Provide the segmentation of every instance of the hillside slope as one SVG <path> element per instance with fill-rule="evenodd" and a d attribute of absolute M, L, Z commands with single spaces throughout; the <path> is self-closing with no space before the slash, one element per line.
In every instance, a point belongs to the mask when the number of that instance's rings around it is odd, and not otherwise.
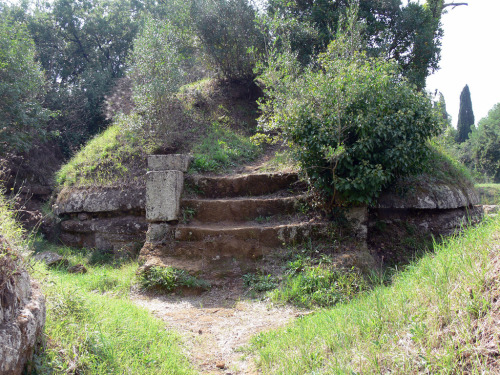
<path fill-rule="evenodd" d="M 412 374 L 423 373 L 446 374 L 498 373 L 500 369 L 498 342 L 500 331 L 500 287 L 498 283 L 500 272 L 500 220 L 497 218 L 472 228 L 440 245 L 435 245 L 436 254 L 429 254 L 397 275 L 391 286 L 381 286 L 352 302 L 303 318 L 290 327 L 258 336 L 253 341 L 251 352 L 257 354 L 257 361 L 264 374 L 302 374 L 309 373 L 324 374 L 371 373 Z"/>

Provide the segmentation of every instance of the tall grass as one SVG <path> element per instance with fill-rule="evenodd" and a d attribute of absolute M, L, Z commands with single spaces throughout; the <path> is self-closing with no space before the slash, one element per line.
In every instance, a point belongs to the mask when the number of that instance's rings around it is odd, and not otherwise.
<path fill-rule="evenodd" d="M 178 335 L 166 329 L 165 324 L 129 300 L 130 291 L 136 281 L 137 262 L 124 263 L 120 266 L 102 265 L 91 265 L 86 262 L 89 257 L 83 253 L 67 248 L 61 248 L 57 251 L 69 259 L 70 263 L 84 263 L 88 270 L 87 274 L 70 274 L 64 268 L 48 269 L 41 263 L 34 264 L 34 275 L 40 282 L 47 299 L 47 318 L 45 330 L 46 345 L 44 350 L 35 357 L 37 374 L 59 374 L 68 373 L 91 374 L 189 374 L 195 373 L 182 351 L 182 343 Z"/>
<path fill-rule="evenodd" d="M 493 349 L 486 347 L 481 337 L 487 337 L 488 320 L 493 325 L 495 314 L 500 313 L 491 306 L 500 293 L 497 286 L 498 272 L 494 273 L 500 259 L 497 242 L 500 237 L 500 220 L 494 220 L 467 230 L 442 244 L 435 244 L 435 253 L 427 255 L 396 276 L 391 286 L 381 286 L 353 301 L 303 318 L 283 329 L 258 335 L 253 339 L 250 351 L 256 355 L 258 365 L 265 374 L 367 374 L 383 373 L 400 374 L 426 373 L 431 374 L 479 374 L 488 373 L 498 353 L 498 343 L 493 340 Z"/>

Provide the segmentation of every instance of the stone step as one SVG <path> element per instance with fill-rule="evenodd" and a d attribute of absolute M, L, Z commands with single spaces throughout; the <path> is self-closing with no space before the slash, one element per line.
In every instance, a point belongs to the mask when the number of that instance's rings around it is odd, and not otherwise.
<path fill-rule="evenodd" d="M 175 229 L 173 238 L 177 241 L 201 241 L 215 243 L 222 248 L 226 246 L 225 244 L 234 240 L 241 241 L 253 241 L 257 246 L 272 247 L 278 247 L 288 243 L 301 242 L 308 238 L 326 237 L 328 233 L 328 225 L 324 222 L 301 222 L 289 223 L 269 224 L 247 223 L 239 225 L 233 224 L 228 226 L 216 224 L 206 225 L 201 226 L 195 225 L 178 225 Z"/>
<path fill-rule="evenodd" d="M 282 190 L 304 191 L 306 187 L 305 183 L 300 182 L 296 173 L 264 173 L 260 174 L 254 174 L 230 176 L 186 176 L 186 188 L 196 195 L 206 198 L 228 198 L 246 196 L 259 196 L 272 194 Z"/>
<path fill-rule="evenodd" d="M 146 242 L 140 253 L 140 260 L 145 262 L 143 268 L 147 269 L 154 266 L 164 267 L 168 266 L 185 270 L 192 274 L 211 281 L 237 277 L 249 272 L 255 267 L 256 261 L 286 244 L 302 242 L 309 239 L 317 240 L 329 238 L 329 227 L 327 222 L 302 222 L 276 225 L 247 225 L 226 227 L 218 225 L 194 226 L 180 225 L 172 229 L 173 235 L 165 235 L 162 240 Z M 149 238 L 153 235 L 148 233 Z"/>
<path fill-rule="evenodd" d="M 301 205 L 304 206 L 306 202 L 306 195 L 298 195 L 300 196 L 284 197 L 254 198 L 209 199 L 183 199 L 182 205 L 184 220 L 209 223 L 222 222 L 240 222 L 256 220 L 268 221 L 274 216 L 288 215 L 296 212 L 300 212 Z"/>

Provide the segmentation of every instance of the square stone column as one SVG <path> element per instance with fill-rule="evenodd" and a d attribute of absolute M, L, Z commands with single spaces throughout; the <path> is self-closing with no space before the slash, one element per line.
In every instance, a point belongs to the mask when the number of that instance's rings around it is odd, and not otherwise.
<path fill-rule="evenodd" d="M 163 222 L 178 221 L 180 213 L 180 201 L 184 183 L 184 176 L 183 172 L 174 170 L 166 171 L 148 171 L 146 177 L 146 219 L 150 222 Z"/>

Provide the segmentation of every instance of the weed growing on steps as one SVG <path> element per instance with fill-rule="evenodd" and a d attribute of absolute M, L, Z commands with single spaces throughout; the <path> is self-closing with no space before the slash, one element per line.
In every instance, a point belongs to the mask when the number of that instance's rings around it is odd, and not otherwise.
<path fill-rule="evenodd" d="M 219 172 L 239 164 L 252 161 L 258 156 L 261 151 L 260 147 L 251 142 L 250 138 L 236 132 L 222 122 L 213 122 L 205 137 L 199 144 L 195 145 L 192 151 L 194 158 L 190 168 L 192 171 L 201 172 Z"/>
<path fill-rule="evenodd" d="M 347 302 L 368 289 L 378 281 L 369 280 L 358 271 L 353 268 L 349 269 L 339 267 L 335 262 L 332 254 L 326 252 L 331 251 L 331 244 L 326 248 L 309 244 L 292 246 L 279 262 L 282 264 L 280 274 L 266 274 L 262 272 L 250 273 L 243 276 L 243 282 L 251 294 L 267 292 L 264 297 L 278 304 L 288 303 L 303 308 L 331 307 L 339 303 Z"/>
<path fill-rule="evenodd" d="M 169 292 L 181 287 L 194 288 L 198 288 L 206 290 L 210 288 L 210 285 L 207 281 L 199 279 L 190 275 L 184 270 L 178 269 L 171 267 L 152 267 L 142 271 L 139 275 L 139 283 L 142 288 L 149 290 L 159 290 Z"/>
<path fill-rule="evenodd" d="M 128 298 L 131 288 L 136 281 L 137 262 L 129 262 L 114 266 L 106 265 L 91 265 L 88 261 L 89 255 L 82 250 L 46 245 L 49 250 L 56 251 L 65 256 L 71 264 L 84 263 L 88 270 L 87 274 L 70 274 L 64 269 L 47 269 L 42 263 L 35 263 L 33 275 L 39 280 L 47 300 L 47 319 L 45 329 L 45 350 L 36 354 L 34 361 L 37 374 L 85 373 L 90 374 L 194 374 L 195 372 L 182 353 L 180 338 L 175 334 L 166 330 L 164 324 L 149 313 L 133 304 Z M 38 243 L 39 250 L 43 250 L 43 243 Z"/>
<path fill-rule="evenodd" d="M 264 374 L 377 374 L 381 373 L 402 374 L 428 373 L 433 374 L 471 374 L 496 373 L 499 367 L 498 357 L 497 328 L 495 324 L 500 314 L 500 308 L 497 302 L 500 292 L 497 281 L 500 270 L 500 256 L 498 244 L 500 233 L 500 219 L 496 219 L 468 229 L 464 233 L 435 246 L 435 253 L 427 255 L 394 276 L 391 286 L 381 285 L 346 304 L 341 304 L 305 317 L 283 329 L 258 335 L 253 339 L 250 352 L 257 355 L 257 363 Z"/>

